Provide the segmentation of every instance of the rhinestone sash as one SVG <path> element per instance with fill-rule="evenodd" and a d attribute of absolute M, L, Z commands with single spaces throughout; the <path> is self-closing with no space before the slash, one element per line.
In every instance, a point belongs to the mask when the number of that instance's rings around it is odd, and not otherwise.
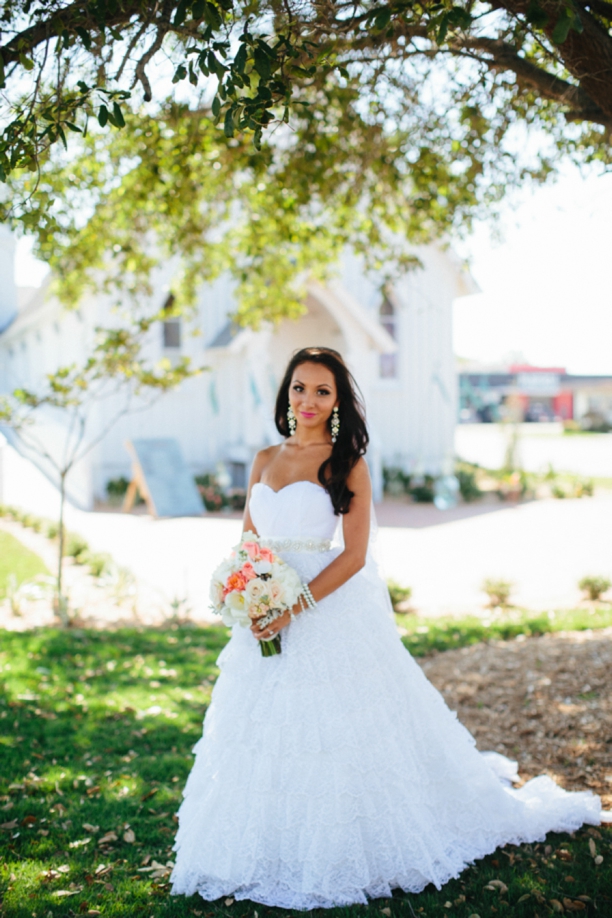
<path fill-rule="evenodd" d="M 275 537 L 261 539 L 261 544 L 269 547 L 272 551 L 279 552 L 318 552 L 329 551 L 331 548 L 331 540 L 327 539 L 317 539 L 313 538 L 309 539 L 284 537 L 275 538 Z"/>

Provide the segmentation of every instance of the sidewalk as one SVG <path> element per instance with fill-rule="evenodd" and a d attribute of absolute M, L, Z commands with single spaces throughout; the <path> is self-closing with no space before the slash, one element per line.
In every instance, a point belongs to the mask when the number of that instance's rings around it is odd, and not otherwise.
<path fill-rule="evenodd" d="M 479 588 L 486 577 L 508 579 L 517 584 L 512 601 L 536 611 L 575 606 L 581 598 L 576 582 L 585 574 L 612 576 L 612 497 L 601 497 L 576 500 L 540 500 L 516 506 L 507 503 L 473 504 L 442 512 L 432 506 L 387 502 L 378 508 L 380 527 L 376 552 L 385 575 L 413 588 L 413 606 L 423 615 L 482 613 L 486 598 Z M 197 619 L 210 619 L 208 586 L 212 571 L 241 535 L 240 519 L 213 517 L 154 520 L 148 516 L 106 512 L 83 512 L 68 506 L 66 517 L 67 527 L 83 535 L 94 551 L 109 552 L 118 564 L 129 568 L 150 595 L 156 595 L 163 606 L 182 601 Z M 3 500 L 44 516 L 54 517 L 58 497 L 45 478 L 22 459 L 18 475 L 5 479 Z"/>

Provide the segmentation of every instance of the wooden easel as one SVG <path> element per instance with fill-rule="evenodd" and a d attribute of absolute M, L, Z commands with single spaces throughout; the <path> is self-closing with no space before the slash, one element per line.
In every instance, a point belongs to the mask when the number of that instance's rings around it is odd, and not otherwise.
<path fill-rule="evenodd" d="M 148 491 L 142 470 L 135 456 L 130 441 L 126 441 L 126 446 L 132 455 L 133 459 L 132 464 L 132 477 L 127 489 L 122 506 L 122 512 L 127 513 L 131 512 L 134 506 L 137 494 L 139 493 L 146 505 L 151 515 L 156 516 L 155 508 Z"/>

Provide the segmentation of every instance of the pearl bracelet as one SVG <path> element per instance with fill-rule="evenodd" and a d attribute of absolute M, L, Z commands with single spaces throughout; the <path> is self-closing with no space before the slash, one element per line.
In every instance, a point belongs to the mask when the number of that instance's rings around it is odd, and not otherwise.
<path fill-rule="evenodd" d="M 312 609 L 317 608 L 317 604 L 314 598 L 310 589 L 309 585 L 302 583 L 302 593 L 308 606 Z"/>

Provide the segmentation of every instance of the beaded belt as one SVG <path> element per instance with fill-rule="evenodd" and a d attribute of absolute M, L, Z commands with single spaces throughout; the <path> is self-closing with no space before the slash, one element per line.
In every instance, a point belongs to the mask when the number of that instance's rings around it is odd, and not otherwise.
<path fill-rule="evenodd" d="M 329 551 L 331 547 L 331 539 L 304 539 L 285 537 L 273 538 L 261 538 L 261 543 L 276 552 L 318 552 Z"/>

